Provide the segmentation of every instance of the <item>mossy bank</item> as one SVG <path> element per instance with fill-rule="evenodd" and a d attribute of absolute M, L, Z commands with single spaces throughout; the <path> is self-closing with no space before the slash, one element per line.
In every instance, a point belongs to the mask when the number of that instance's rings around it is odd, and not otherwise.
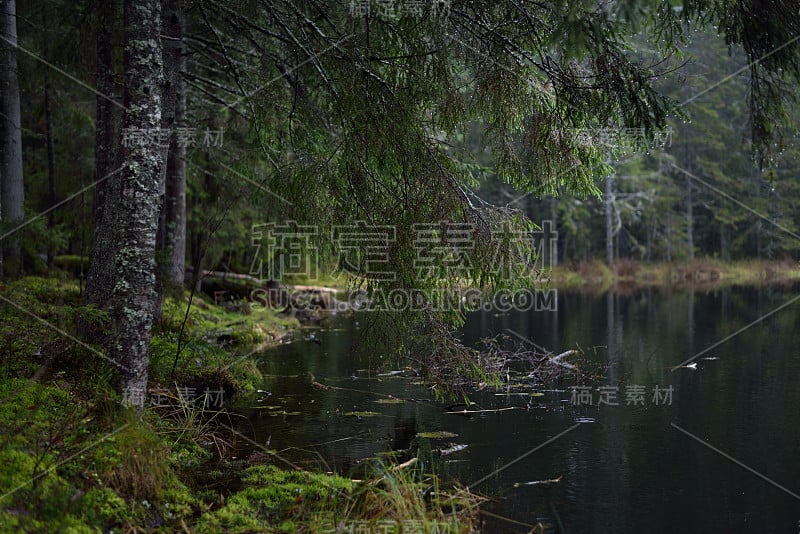
<path fill-rule="evenodd" d="M 299 325 L 296 320 L 264 308 L 254 309 L 241 303 L 212 304 L 196 297 L 187 315 L 187 297 L 167 298 L 152 340 L 149 391 L 144 412 L 125 408 L 114 369 L 97 348 L 78 341 L 76 324 L 86 320 L 103 324 L 104 312 L 81 305 L 78 283 L 73 279 L 27 278 L 0 286 L 2 322 L 0 326 L 0 532 L 199 532 L 328 532 L 358 528 L 376 528 L 411 521 L 418 527 L 446 532 L 466 532 L 477 529 L 479 498 L 465 491 L 444 491 L 425 470 L 377 464 L 357 480 L 330 473 L 317 473 L 292 468 L 280 462 L 278 454 L 265 448 L 257 465 L 229 460 L 235 449 L 232 417 L 222 406 L 258 387 L 261 379 L 256 360 L 251 356 L 253 344 L 281 342 Z M 217 405 L 208 392 L 219 392 L 224 401 Z"/>

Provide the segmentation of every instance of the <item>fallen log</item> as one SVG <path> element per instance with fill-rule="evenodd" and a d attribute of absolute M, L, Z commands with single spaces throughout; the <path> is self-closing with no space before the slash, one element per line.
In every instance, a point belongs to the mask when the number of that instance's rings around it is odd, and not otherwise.
<path fill-rule="evenodd" d="M 216 305 L 228 301 L 238 301 L 245 300 L 276 309 L 287 311 L 291 309 L 306 311 L 340 309 L 342 305 L 337 306 L 337 302 L 335 298 L 336 290 L 328 287 L 304 285 L 285 285 L 275 280 L 265 280 L 246 274 L 219 271 L 203 270 L 201 279 L 203 292 L 213 298 Z M 187 267 L 187 272 L 190 276 L 193 271 L 192 267 Z"/>

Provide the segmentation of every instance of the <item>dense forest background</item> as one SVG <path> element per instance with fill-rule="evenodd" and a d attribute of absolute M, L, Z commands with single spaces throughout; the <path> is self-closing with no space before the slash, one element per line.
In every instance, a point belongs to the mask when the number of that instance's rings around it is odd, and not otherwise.
<path fill-rule="evenodd" d="M 477 194 L 492 205 L 522 209 L 536 224 L 550 219 L 558 236 L 558 262 L 583 261 L 607 257 L 607 235 L 612 234 L 614 260 L 671 261 L 703 257 L 724 259 L 789 257 L 800 248 L 796 235 L 800 214 L 796 177 L 800 160 L 796 139 L 787 136 L 763 173 L 751 158 L 747 58 L 739 46 L 726 46 L 710 27 L 688 33 L 679 53 L 669 57 L 655 75 L 654 86 L 678 104 L 685 117 L 670 119 L 669 135 L 661 142 L 608 157 L 616 172 L 608 185 L 598 181 L 597 188 L 612 193 L 601 199 L 558 186 L 558 196 L 525 194 L 497 177 L 493 169 L 497 159 L 486 145 L 486 124 L 475 118 L 463 135 L 449 140 L 474 155 L 474 175 L 481 182 Z M 26 219 L 44 213 L 16 234 L 24 252 L 24 270 L 39 273 L 54 259 L 79 270 L 78 257 L 87 258 L 93 245 L 95 182 L 95 115 L 96 104 L 118 113 L 118 104 L 98 98 L 89 86 L 108 89 L 110 98 L 119 100 L 123 86 L 118 57 L 106 57 L 108 80 L 99 79 L 95 32 L 107 29 L 114 56 L 121 54 L 121 34 L 103 16 L 118 19 L 121 13 L 92 10 L 91 2 L 26 2 L 18 4 L 19 70 Z M 190 267 L 247 272 L 253 263 L 252 224 L 314 217 L 314 213 L 297 213 L 265 184 L 265 175 L 274 170 L 254 136 L 271 134 L 258 131 L 250 113 L 263 114 L 239 95 L 259 88 L 244 88 L 246 71 L 257 69 L 258 49 L 219 18 L 231 14 L 223 2 L 192 5 L 180 59 L 185 108 L 180 110 L 186 181 L 186 253 Z M 642 35 L 636 41 L 636 55 L 644 59 L 658 55 Z M 327 211 L 324 197 L 301 209 Z M 258 95 L 268 99 L 271 87 Z"/>

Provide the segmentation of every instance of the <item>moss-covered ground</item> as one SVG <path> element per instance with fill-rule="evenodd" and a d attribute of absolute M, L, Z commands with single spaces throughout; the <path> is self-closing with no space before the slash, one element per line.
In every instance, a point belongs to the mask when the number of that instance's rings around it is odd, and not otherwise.
<path fill-rule="evenodd" d="M 150 388 L 144 412 L 124 407 L 114 369 L 97 348 L 78 341 L 77 323 L 104 324 L 104 312 L 81 305 L 79 285 L 73 278 L 30 278 L 0 284 L 0 532 L 132 533 L 137 532 L 247 533 L 270 532 L 400 531 L 400 526 L 417 531 L 468 532 L 477 528 L 479 499 L 463 490 L 440 491 L 436 479 L 413 467 L 377 465 L 368 476 L 356 481 L 333 474 L 286 469 L 267 463 L 241 466 L 227 485 L 203 485 L 204 474 L 217 471 L 222 459 L 231 454 L 230 415 L 203 395 L 204 390 L 224 391 L 226 401 L 259 386 L 258 363 L 248 356 L 254 343 L 276 342 L 297 327 L 296 321 L 269 310 L 234 304 L 214 305 L 196 298 L 186 319 L 187 296 L 166 299 L 151 345 Z"/>

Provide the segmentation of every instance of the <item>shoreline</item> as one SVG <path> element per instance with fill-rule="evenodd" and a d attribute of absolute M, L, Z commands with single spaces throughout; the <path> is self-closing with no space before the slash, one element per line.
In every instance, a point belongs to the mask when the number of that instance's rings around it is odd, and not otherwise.
<path fill-rule="evenodd" d="M 555 266 L 550 277 L 550 287 L 562 290 L 572 290 L 594 292 L 601 292 L 611 289 L 633 290 L 652 287 L 675 288 L 713 289 L 736 285 L 758 287 L 770 285 L 784 285 L 788 286 L 800 280 L 800 263 L 793 260 L 748 260 L 722 261 L 714 259 L 698 259 L 685 262 L 672 262 L 648 263 L 631 260 L 622 260 L 610 266 L 598 260 L 587 262 L 574 262 Z"/>

